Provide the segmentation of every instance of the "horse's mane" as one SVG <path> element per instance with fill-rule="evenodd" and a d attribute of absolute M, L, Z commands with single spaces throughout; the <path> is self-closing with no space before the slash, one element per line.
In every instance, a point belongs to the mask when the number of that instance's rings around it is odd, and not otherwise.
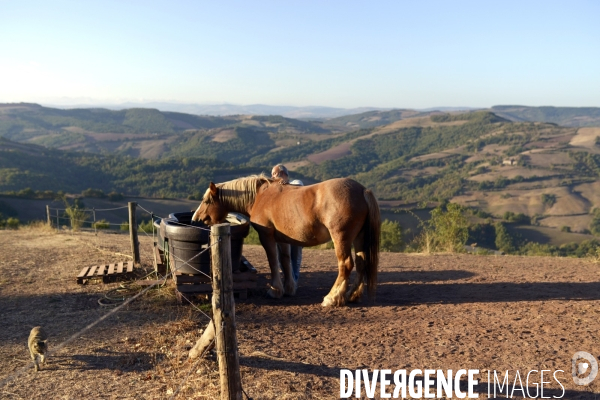
<path fill-rule="evenodd" d="M 270 184 L 274 181 L 263 174 L 259 175 L 253 175 L 222 183 L 216 184 L 219 190 L 218 195 L 218 200 L 228 206 L 235 210 L 243 210 L 254 203 L 258 188 L 264 183 Z M 205 193 L 203 197 L 203 202 L 210 204 L 214 203 L 214 199 L 210 194 L 210 187 Z"/>

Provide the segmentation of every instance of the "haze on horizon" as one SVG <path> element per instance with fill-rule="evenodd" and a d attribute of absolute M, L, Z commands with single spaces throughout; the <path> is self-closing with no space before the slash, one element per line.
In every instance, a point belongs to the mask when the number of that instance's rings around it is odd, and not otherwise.
<path fill-rule="evenodd" d="M 544 105 L 577 107 L 600 106 L 600 26 L 597 22 L 600 3 L 593 1 L 509 1 L 498 3 L 471 1 L 379 2 L 277 2 L 273 1 L 224 3 L 181 1 L 159 3 L 139 1 L 54 1 L 26 0 L 21 2 L 3 1 L 0 17 L 0 102 L 36 102 L 44 104 L 106 104 L 160 102 L 203 104 L 258 104 L 300 106 L 407 108 L 454 107 L 488 107 L 500 104 Z"/>

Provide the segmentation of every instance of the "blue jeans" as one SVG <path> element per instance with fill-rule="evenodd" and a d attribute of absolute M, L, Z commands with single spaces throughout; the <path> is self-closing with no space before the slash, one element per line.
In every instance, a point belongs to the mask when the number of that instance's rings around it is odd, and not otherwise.
<path fill-rule="evenodd" d="M 290 245 L 290 254 L 292 274 L 293 279 L 297 283 L 299 279 L 301 262 L 302 262 L 302 247 L 300 246 Z M 278 254 L 280 258 L 281 247 L 277 244 Z M 281 264 L 280 267 L 281 269 Z"/>
<path fill-rule="evenodd" d="M 292 274 L 296 283 L 298 282 L 300 273 L 300 268 L 302 260 L 302 247 L 300 246 L 290 245 L 291 249 L 290 254 L 291 258 Z"/>

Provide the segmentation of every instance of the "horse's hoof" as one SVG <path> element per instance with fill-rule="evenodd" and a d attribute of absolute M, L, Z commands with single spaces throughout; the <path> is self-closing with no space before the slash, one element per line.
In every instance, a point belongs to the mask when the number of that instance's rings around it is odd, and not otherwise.
<path fill-rule="evenodd" d="M 321 307 L 332 307 L 336 306 L 335 300 L 334 302 L 331 298 L 327 297 L 325 297 L 321 305 L 323 306 Z"/>
<path fill-rule="evenodd" d="M 266 296 L 268 298 L 274 299 L 278 299 L 282 297 L 282 295 L 281 291 L 277 290 L 272 288 L 267 291 Z"/>
<path fill-rule="evenodd" d="M 349 296 L 347 302 L 350 303 L 357 303 L 361 301 L 361 296 L 359 295 L 351 295 L 353 296 Z"/>
<path fill-rule="evenodd" d="M 286 288 L 284 294 L 290 296 L 295 296 L 297 288 L 296 284 L 295 283 L 292 285 L 286 285 Z"/>
<path fill-rule="evenodd" d="M 362 290 L 358 291 L 356 289 L 355 291 L 348 293 L 346 297 L 347 301 L 347 302 L 352 303 L 360 302 L 362 295 Z"/>

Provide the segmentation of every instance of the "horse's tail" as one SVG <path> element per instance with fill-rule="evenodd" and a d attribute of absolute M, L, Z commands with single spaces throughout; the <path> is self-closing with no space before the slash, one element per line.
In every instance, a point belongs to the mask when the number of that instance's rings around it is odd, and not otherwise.
<path fill-rule="evenodd" d="M 380 210 L 376 199 L 374 195 L 369 189 L 365 189 L 363 194 L 368 205 L 369 211 L 368 217 L 365 221 L 364 230 L 365 271 L 368 294 L 370 299 L 374 300 L 376 290 L 379 258 L 380 238 L 381 223 L 380 218 Z"/>

